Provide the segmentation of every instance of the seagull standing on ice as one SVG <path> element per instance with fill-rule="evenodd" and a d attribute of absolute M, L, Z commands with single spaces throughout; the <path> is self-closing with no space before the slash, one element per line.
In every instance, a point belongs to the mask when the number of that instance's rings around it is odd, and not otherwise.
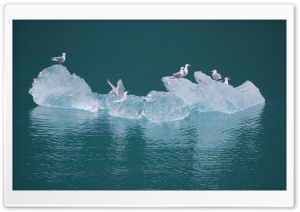
<path fill-rule="evenodd" d="M 225 77 L 225 79 L 224 83 L 228 85 L 229 84 L 228 81 L 229 80 L 231 79 L 227 77 Z"/>
<path fill-rule="evenodd" d="M 117 82 L 116 92 L 117 96 L 117 100 L 113 101 L 116 102 L 122 102 L 126 100 L 128 91 L 125 91 L 125 89 L 121 79 Z"/>
<path fill-rule="evenodd" d="M 186 64 L 183 71 L 184 75 L 182 76 L 186 76 L 188 73 L 188 66 L 192 66 L 188 64 Z"/>
<path fill-rule="evenodd" d="M 171 78 L 178 78 L 179 81 L 179 77 L 180 78 L 184 76 L 184 67 L 181 67 L 180 71 L 176 73 L 175 72 Z"/>
<path fill-rule="evenodd" d="M 66 53 L 63 53 L 62 56 L 55 57 L 51 57 L 52 60 L 55 61 L 59 62 L 59 64 L 60 64 L 66 60 Z"/>
<path fill-rule="evenodd" d="M 223 81 L 221 76 L 218 72 L 217 74 L 217 70 L 214 70 L 210 72 L 214 72 L 212 74 L 212 78 L 217 81 Z"/>

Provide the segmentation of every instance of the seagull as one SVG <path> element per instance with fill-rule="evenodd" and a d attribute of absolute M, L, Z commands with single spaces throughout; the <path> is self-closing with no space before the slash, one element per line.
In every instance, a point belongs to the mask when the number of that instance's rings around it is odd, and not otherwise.
<path fill-rule="evenodd" d="M 114 85 L 113 86 L 107 78 L 108 85 L 109 84 L 112 88 L 112 89 L 109 93 L 109 94 L 113 94 L 117 95 L 117 89 Z"/>
<path fill-rule="evenodd" d="M 184 75 L 182 76 L 186 76 L 188 73 L 188 66 L 192 66 L 188 64 L 186 64 L 183 71 Z"/>
<path fill-rule="evenodd" d="M 125 89 L 121 79 L 117 82 L 116 95 L 117 93 L 117 100 L 113 101 L 116 102 L 122 102 L 126 100 L 128 91 L 125 91 Z"/>
<path fill-rule="evenodd" d="M 221 76 L 218 72 L 217 74 L 217 70 L 214 70 L 210 72 L 214 72 L 212 74 L 212 78 L 217 81 L 223 81 Z"/>
<path fill-rule="evenodd" d="M 230 78 L 226 77 L 225 78 L 225 82 L 224 83 L 228 85 L 228 80 L 230 80 Z"/>
<path fill-rule="evenodd" d="M 181 67 L 180 71 L 176 73 L 173 73 L 173 76 L 170 78 L 174 79 L 172 78 L 178 78 L 179 81 L 179 77 L 180 78 L 184 76 L 184 67 Z"/>
<path fill-rule="evenodd" d="M 55 61 L 59 62 L 59 64 L 60 64 L 66 60 L 66 53 L 63 53 L 62 56 L 55 57 L 51 57 L 52 60 Z"/>

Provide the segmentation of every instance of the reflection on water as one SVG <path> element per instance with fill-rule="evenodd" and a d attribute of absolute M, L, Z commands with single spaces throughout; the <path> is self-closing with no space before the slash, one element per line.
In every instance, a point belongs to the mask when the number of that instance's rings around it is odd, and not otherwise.
<path fill-rule="evenodd" d="M 160 123 L 152 123 L 143 119 L 135 120 L 112 117 L 103 112 L 95 113 L 79 110 L 53 108 L 39 106 L 30 111 L 30 127 L 29 132 L 35 149 L 30 156 L 29 163 L 35 167 L 29 175 L 37 180 L 34 189 L 65 189 L 110 190 L 114 189 L 139 190 L 171 190 L 236 189 L 242 189 L 250 187 L 244 183 L 244 178 L 257 174 L 253 167 L 262 154 L 258 137 L 263 133 L 263 127 L 261 123 L 261 115 L 264 110 L 264 105 L 259 105 L 231 115 L 213 112 L 209 113 L 195 113 L 180 121 Z"/>
<path fill-rule="evenodd" d="M 85 143 L 81 140 L 82 134 L 88 137 L 96 131 L 96 124 L 98 120 L 98 114 L 80 110 L 75 110 L 39 106 L 30 111 L 30 127 L 29 132 L 31 135 L 33 145 L 31 145 L 34 154 L 31 162 L 35 170 L 32 170 L 33 178 L 38 179 L 44 184 L 43 180 L 50 184 L 62 184 L 66 182 L 66 177 L 79 178 L 85 175 L 82 169 L 79 168 L 80 164 L 82 149 L 85 148 Z"/>
<path fill-rule="evenodd" d="M 144 135 L 147 140 L 147 144 L 151 147 L 151 153 L 149 153 L 149 165 L 148 169 L 154 173 L 159 173 L 157 167 L 161 167 L 161 170 L 166 170 L 165 174 L 169 177 L 171 182 L 184 182 L 184 189 L 225 189 L 229 187 L 224 181 L 231 182 L 237 180 L 242 176 L 233 175 L 228 179 L 224 179 L 233 173 L 236 168 L 241 172 L 255 174 L 252 170 L 247 170 L 251 164 L 259 160 L 261 152 L 259 138 L 263 132 L 263 127 L 261 121 L 261 115 L 263 111 L 264 105 L 259 105 L 241 112 L 230 115 L 216 112 L 192 114 L 190 117 L 178 122 L 172 122 L 156 124 L 148 123 L 144 125 Z M 176 184 L 171 184 L 168 189 L 176 189 Z M 152 152 L 161 153 L 159 158 Z M 181 176 L 179 178 L 171 176 Z M 169 175 L 166 173 L 173 173 Z"/>
<path fill-rule="evenodd" d="M 38 106 L 30 111 L 30 115 L 31 127 L 35 129 L 34 136 L 46 135 L 58 137 L 63 136 L 70 134 L 77 134 L 90 132 L 95 130 L 95 124 L 98 119 L 98 114 L 82 110 L 70 109 L 59 108 L 51 107 Z"/>

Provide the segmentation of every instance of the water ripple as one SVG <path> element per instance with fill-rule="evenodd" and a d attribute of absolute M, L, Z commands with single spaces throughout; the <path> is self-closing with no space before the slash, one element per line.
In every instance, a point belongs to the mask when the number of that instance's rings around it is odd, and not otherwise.
<path fill-rule="evenodd" d="M 226 176 L 230 176 L 234 166 L 239 165 L 241 170 L 251 172 L 244 163 L 254 162 L 261 158 L 259 144 L 255 138 L 264 130 L 261 121 L 261 116 L 264 106 L 260 105 L 232 115 L 212 112 L 208 113 L 197 113 L 181 121 L 162 123 L 152 123 L 145 120 L 132 120 L 112 117 L 100 112 L 94 113 L 78 110 L 45 107 L 39 106 L 30 111 L 30 127 L 29 131 L 34 149 L 30 164 L 35 166 L 33 174 L 42 188 L 61 189 L 63 184 L 65 189 L 100 189 L 104 190 L 119 189 L 126 189 L 133 190 L 137 189 L 154 190 L 165 189 L 165 190 L 180 189 L 227 189 L 222 183 Z"/>

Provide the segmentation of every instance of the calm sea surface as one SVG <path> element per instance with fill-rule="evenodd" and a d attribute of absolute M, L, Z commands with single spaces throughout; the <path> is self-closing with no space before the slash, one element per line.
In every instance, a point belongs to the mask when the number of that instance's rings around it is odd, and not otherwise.
<path fill-rule="evenodd" d="M 286 190 L 286 72 L 292 70 L 286 70 L 286 21 L 112 21 L 28 21 L 18 20 L 13 22 L 13 190 Z M 249 80 L 257 86 L 265 99 L 265 103 L 230 115 L 216 112 L 194 113 L 180 121 L 157 123 L 152 123 L 146 120 L 134 120 L 109 116 L 104 110 L 94 113 L 82 110 L 45 107 L 36 105 L 28 92 L 32 85 L 33 79 L 45 68 L 55 64 L 49 57 L 62 55 L 63 51 L 67 53 L 67 59 L 64 64 L 70 72 L 84 79 L 94 92 L 104 94 L 111 90 L 105 79 L 115 82 L 120 78 L 132 95 L 145 96 L 152 90 L 166 91 L 160 79 L 178 71 L 186 62 L 192 65 L 186 78 L 194 82 L 193 71 L 201 71 L 209 75 L 211 70 L 216 69 L 224 76 L 231 77 L 230 84 L 236 87 Z"/>

